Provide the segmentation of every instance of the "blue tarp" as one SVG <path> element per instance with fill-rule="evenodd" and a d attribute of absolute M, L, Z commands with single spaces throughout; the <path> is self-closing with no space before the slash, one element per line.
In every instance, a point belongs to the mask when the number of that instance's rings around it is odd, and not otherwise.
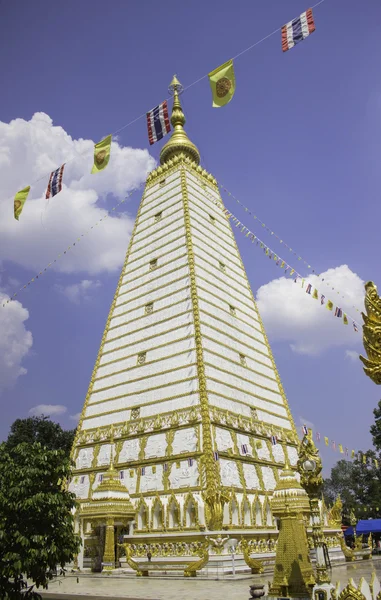
<path fill-rule="evenodd" d="M 353 527 L 349 527 L 344 531 L 344 535 L 346 536 L 353 535 Z"/>
<path fill-rule="evenodd" d="M 359 520 L 356 527 L 356 533 L 357 535 L 381 532 L 381 519 L 370 519 L 368 520 Z"/>

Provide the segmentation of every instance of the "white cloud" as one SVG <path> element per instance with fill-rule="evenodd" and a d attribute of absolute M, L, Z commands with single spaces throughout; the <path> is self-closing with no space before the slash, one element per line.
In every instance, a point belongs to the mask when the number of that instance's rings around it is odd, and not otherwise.
<path fill-rule="evenodd" d="M 50 417 L 63 414 L 67 412 L 67 407 L 60 405 L 45 404 L 41 404 L 33 407 L 29 410 L 29 414 L 35 416 L 39 416 L 44 415 Z"/>
<path fill-rule="evenodd" d="M 356 319 L 360 320 L 359 313 L 351 306 L 354 305 L 362 311 L 364 304 L 364 282 L 344 264 L 336 268 L 330 269 L 320 275 L 319 279 L 315 274 L 305 279 L 304 289 L 299 282 L 295 284 L 292 279 L 281 278 L 276 279 L 261 287 L 257 293 L 257 299 L 258 307 L 268 333 L 274 340 L 287 341 L 294 352 L 303 354 L 316 355 L 331 347 L 340 346 L 353 346 L 361 342 L 361 332 L 355 333 L 349 316 L 349 325 L 345 326 L 342 319 L 334 317 L 333 311 L 329 311 L 310 295 L 305 292 L 307 283 L 309 283 L 326 297 Z M 341 291 L 339 295 L 336 290 Z"/>
<path fill-rule="evenodd" d="M 80 304 L 81 301 L 86 301 L 90 300 L 93 292 L 101 286 L 101 281 L 96 281 L 84 279 L 81 282 L 64 286 L 56 284 L 55 288 L 58 292 L 62 294 L 71 302 L 75 304 Z"/>
<path fill-rule="evenodd" d="M 351 361 L 355 362 L 359 362 L 359 354 L 357 351 L 351 350 L 346 350 L 346 357 L 350 359 Z"/>
<path fill-rule="evenodd" d="M 32 346 L 33 340 L 31 332 L 26 329 L 24 323 L 29 317 L 29 312 L 22 305 L 19 301 L 13 301 L 4 307 L 1 305 L 10 298 L 9 296 L 0 291 L 0 392 L 14 385 L 18 377 L 26 374 L 27 370 L 22 365 L 22 361 L 26 357 Z"/>
<path fill-rule="evenodd" d="M 69 418 L 74 421 L 78 422 L 81 414 L 80 412 L 73 415 L 69 415 L 71 416 Z"/>
<path fill-rule="evenodd" d="M 43 113 L 36 113 L 30 120 L 16 119 L 7 124 L 0 122 L 0 215 L 1 260 L 10 260 L 38 272 L 107 213 L 103 202 L 109 193 L 120 199 L 143 182 L 147 174 L 155 165 L 155 161 L 146 150 L 123 147 L 113 141 L 109 166 L 102 172 L 91 175 L 94 141 L 81 139 L 73 140 L 60 126 L 54 126 L 49 116 Z M 119 269 L 122 263 L 133 224 L 133 218 L 116 211 L 88 235 L 84 236 L 69 252 L 54 264 L 53 268 L 64 273 L 86 272 L 91 274 Z M 65 162 L 63 191 L 48 202 L 44 198 L 48 180 L 47 173 Z M 19 222 L 13 218 L 13 195 L 29 183 L 32 187 Z"/>

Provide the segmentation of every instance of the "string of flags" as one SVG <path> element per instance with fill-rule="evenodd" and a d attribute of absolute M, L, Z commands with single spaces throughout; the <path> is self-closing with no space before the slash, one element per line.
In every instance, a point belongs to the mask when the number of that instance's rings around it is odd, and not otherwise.
<path fill-rule="evenodd" d="M 43 269 L 37 274 L 32 278 L 16 292 L 6 301 L 2 303 L 2 307 L 4 307 L 12 301 L 18 294 L 24 290 L 33 283 L 36 283 L 43 274 L 51 267 L 61 258 L 65 255 L 79 243 L 83 237 L 87 235 L 97 226 L 109 216 L 113 212 L 120 206 L 130 198 L 133 193 L 143 187 L 144 181 L 134 190 L 127 194 L 128 195 L 124 198 L 111 209 L 108 212 L 108 213 L 101 218 L 92 226 L 87 230 L 70 245 L 63 251 L 57 255 L 55 259 L 47 264 L 45 268 Z"/>
<path fill-rule="evenodd" d="M 218 207 L 224 214 L 227 219 L 230 219 L 241 232 L 261 249 L 268 258 L 274 260 L 276 265 L 282 269 L 284 273 L 294 278 L 294 282 L 300 284 L 303 289 L 305 285 L 305 278 L 299 273 L 249 229 L 230 211 L 224 207 L 221 203 L 205 190 L 204 192 L 214 205 Z M 319 294 L 318 290 L 312 287 L 312 284 L 307 283 L 304 291 L 314 299 L 319 300 L 321 306 L 325 305 L 328 310 L 332 312 L 335 305 L 334 316 L 341 319 L 344 325 L 348 325 L 349 321 L 348 316 L 351 320 L 353 329 L 357 333 L 360 326 L 351 316 L 343 312 L 342 308 L 337 306 L 323 294 Z"/>
<path fill-rule="evenodd" d="M 342 454 L 347 458 L 353 459 L 357 458 L 362 464 L 370 466 L 375 466 L 378 470 L 379 466 L 379 460 L 366 454 L 368 453 L 362 451 L 348 448 L 328 437 L 323 435 L 317 431 L 315 431 L 315 434 L 311 428 L 310 430 L 317 443 L 324 441 L 324 445 L 334 451 L 338 450 L 340 454 Z M 309 433 L 309 429 L 304 424 L 301 428 L 302 437 Z"/>
<path fill-rule="evenodd" d="M 108 164 L 110 158 L 111 144 L 112 137 L 130 125 L 146 116 L 149 144 L 151 145 L 160 140 L 171 131 L 167 101 L 167 99 L 160 104 L 114 132 L 95 145 L 94 152 L 94 163 L 91 173 L 96 173 L 104 169 Z M 308 37 L 315 29 L 315 24 L 312 9 L 321 4 L 325 0 L 320 0 L 314 6 L 303 13 L 297 18 L 258 41 L 239 53 L 236 58 L 253 48 L 278 32 L 282 31 L 282 50 L 285 51 L 285 38 L 287 42 L 287 50 L 291 48 Z M 223 106 L 230 102 L 234 95 L 236 87 L 233 58 L 208 74 L 212 95 L 212 107 L 219 107 Z M 46 200 L 57 195 L 62 189 L 64 164 L 50 174 L 46 195 Z M 18 221 L 31 188 L 30 185 L 15 193 L 14 202 L 14 217 Z M 205 75 L 186 87 L 188 89 L 206 77 Z M 73 156 L 66 164 L 74 160 Z M 82 156 L 88 151 L 78 154 Z"/>
<path fill-rule="evenodd" d="M 325 281 L 325 278 L 322 278 L 320 274 L 316 272 L 314 268 L 301 256 L 296 252 L 282 239 L 266 224 L 237 198 L 221 183 L 218 183 L 219 188 L 228 194 L 228 196 L 234 199 L 246 212 L 252 216 L 254 220 L 258 221 L 265 230 L 277 239 L 279 243 L 286 247 L 297 259 L 299 261 L 303 262 L 306 267 L 311 270 L 314 275 L 327 285 L 331 286 L 332 291 L 334 291 L 338 294 L 344 299 L 347 297 L 333 286 L 331 282 Z M 351 305 L 353 309 L 360 313 L 360 309 L 354 305 Z"/>

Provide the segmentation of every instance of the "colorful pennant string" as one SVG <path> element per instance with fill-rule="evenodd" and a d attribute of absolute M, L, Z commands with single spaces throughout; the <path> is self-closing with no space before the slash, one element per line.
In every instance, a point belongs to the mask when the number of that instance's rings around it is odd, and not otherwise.
<path fill-rule="evenodd" d="M 325 281 L 325 278 L 322 278 L 320 274 L 316 272 L 309 262 L 307 261 L 294 250 L 282 239 L 266 224 L 227 189 L 222 183 L 218 183 L 219 188 L 228 194 L 232 198 L 249 214 L 257 221 L 259 222 L 264 229 L 278 240 L 280 244 L 284 246 L 300 261 L 309 269 L 311 269 L 312 273 L 326 285 L 331 287 L 332 291 L 336 291 L 344 300 L 346 296 L 336 289 L 329 281 Z M 352 304 L 352 308 L 361 314 L 361 310 L 359 308 Z"/>
<path fill-rule="evenodd" d="M 167 98 L 161 104 L 147 112 L 143 113 L 109 135 L 96 145 L 95 143 L 94 162 L 93 168 L 91 172 L 95 173 L 106 167 L 109 161 L 111 144 L 111 138 L 115 136 L 125 129 L 143 118 L 146 118 L 148 127 L 149 139 L 150 145 L 162 137 L 155 136 L 151 130 L 148 122 L 156 109 L 166 106 L 167 101 L 171 98 Z M 212 72 L 214 73 L 244 54 L 268 39 L 282 30 L 284 26 L 278 28 L 240 52 L 224 65 Z M 165 117 L 163 112 L 164 121 L 160 120 L 162 128 L 161 133 L 164 135 L 169 132 L 169 124 L 168 113 Z M 233 84 L 234 76 L 230 81 L 229 89 L 226 91 L 225 87 L 220 93 L 226 93 L 229 97 L 234 93 L 235 87 L 235 79 Z M 184 92 L 204 79 L 211 76 L 211 73 L 202 76 L 187 86 L 183 88 Z M 65 162 L 66 165 L 72 162 L 77 156 L 81 158 L 90 152 L 87 150 L 81 153 L 77 152 L 75 156 Z M 49 173 L 47 173 L 30 184 L 33 185 L 48 177 Z M 307 10 L 311 11 L 326 0 L 320 0 Z M 226 77 L 222 77 L 219 83 Z M 61 184 L 62 182 L 62 172 L 61 174 Z"/>
<path fill-rule="evenodd" d="M 337 444 L 335 440 L 330 440 L 330 438 L 326 436 L 323 436 L 325 446 L 330 447 L 334 451 L 339 450 L 339 453 L 343 455 L 348 458 L 361 460 L 363 464 L 367 464 L 370 466 L 375 466 L 378 470 L 379 466 L 379 460 L 368 455 L 367 453 L 360 450 L 349 449 L 348 447 L 344 447 L 341 443 Z M 312 435 L 316 442 L 320 443 L 322 436 L 321 432 L 316 431 L 314 434 L 312 428 L 308 428 L 304 424 L 300 429 L 303 437 L 308 434 L 308 431 L 311 431 Z"/>
<path fill-rule="evenodd" d="M 231 219 L 235 226 L 247 237 L 260 248 L 269 259 L 273 259 L 278 266 L 287 274 L 294 277 L 294 283 L 301 283 L 301 287 L 304 288 L 305 278 L 299 273 L 281 257 L 261 240 L 259 237 L 250 230 L 236 217 L 205 189 L 203 193 L 225 214 L 226 218 Z M 335 311 L 335 316 L 343 319 L 343 324 L 348 326 L 348 313 L 343 313 L 342 309 L 336 306 Z M 325 301 L 325 297 L 322 293 L 320 296 L 320 304 L 322 307 L 325 303 L 327 310 L 333 310 L 334 305 L 331 300 Z M 311 296 L 312 284 L 307 283 L 305 292 L 315 299 L 319 299 L 319 294 L 316 288 Z M 351 316 L 353 330 L 357 333 L 360 326 Z"/>
<path fill-rule="evenodd" d="M 6 301 L 2 305 L 3 308 L 8 304 L 32 283 L 36 283 L 39 278 L 52 266 L 69 251 L 79 243 L 83 237 L 87 235 L 97 226 L 109 216 L 109 215 L 130 198 L 133 193 L 138 190 L 146 184 L 143 182 L 112 208 L 108 212 L 105 216 L 100 219 L 92 226 L 79 237 L 70 245 L 66 249 L 56 256 L 54 260 L 46 265 L 46 267 L 42 270 L 24 285 L 16 292 Z"/>

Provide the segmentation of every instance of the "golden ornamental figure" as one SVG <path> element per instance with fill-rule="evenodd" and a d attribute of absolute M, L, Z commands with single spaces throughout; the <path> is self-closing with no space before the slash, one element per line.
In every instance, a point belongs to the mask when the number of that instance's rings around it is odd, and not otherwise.
<path fill-rule="evenodd" d="M 363 330 L 363 343 L 368 359 L 360 355 L 360 359 L 364 365 L 364 371 L 376 384 L 381 385 L 381 299 L 378 294 L 376 285 L 372 281 L 365 283 L 365 307 L 367 314 L 361 313 L 364 321 Z"/>

